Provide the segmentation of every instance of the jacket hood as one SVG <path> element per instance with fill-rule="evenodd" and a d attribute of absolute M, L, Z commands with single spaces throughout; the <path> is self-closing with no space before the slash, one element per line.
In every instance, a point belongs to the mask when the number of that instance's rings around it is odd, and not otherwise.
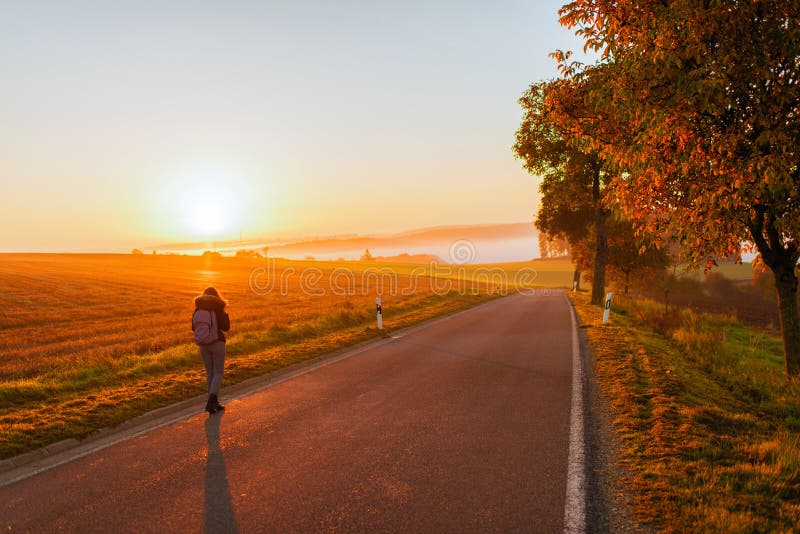
<path fill-rule="evenodd" d="M 194 302 L 196 308 L 200 309 L 209 310 L 220 310 L 224 309 L 227 303 L 220 298 L 214 295 L 203 294 L 195 298 Z"/>

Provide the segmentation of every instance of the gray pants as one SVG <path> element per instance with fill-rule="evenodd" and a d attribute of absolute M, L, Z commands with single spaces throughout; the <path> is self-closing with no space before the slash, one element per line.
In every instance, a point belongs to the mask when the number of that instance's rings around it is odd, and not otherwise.
<path fill-rule="evenodd" d="M 205 365 L 208 390 L 209 394 L 218 394 L 220 389 L 223 374 L 224 366 L 226 345 L 224 341 L 218 341 L 209 345 L 202 345 L 199 347 L 201 356 Z"/>

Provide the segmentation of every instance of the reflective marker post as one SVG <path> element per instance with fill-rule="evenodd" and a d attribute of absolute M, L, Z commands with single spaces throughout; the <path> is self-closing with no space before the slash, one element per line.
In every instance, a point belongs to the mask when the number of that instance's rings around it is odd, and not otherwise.
<path fill-rule="evenodd" d="M 578 281 L 576 280 L 577 281 L 573 281 L 573 292 L 575 292 L 577 291 Z"/>
<path fill-rule="evenodd" d="M 377 296 L 376 301 L 376 306 L 377 322 L 378 330 L 382 330 L 383 328 L 382 313 L 381 298 Z"/>
<path fill-rule="evenodd" d="M 609 320 L 611 302 L 612 298 L 612 293 L 610 292 L 606 294 L 605 307 L 603 318 L 603 324 L 607 324 Z"/>

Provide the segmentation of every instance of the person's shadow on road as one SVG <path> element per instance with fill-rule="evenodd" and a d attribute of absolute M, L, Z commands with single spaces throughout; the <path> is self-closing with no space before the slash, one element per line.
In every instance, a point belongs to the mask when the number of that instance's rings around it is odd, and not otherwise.
<path fill-rule="evenodd" d="M 207 441 L 207 461 L 205 479 L 205 496 L 204 519 L 205 533 L 238 533 L 230 490 L 222 451 L 220 445 L 220 427 L 223 413 L 217 413 L 209 416 L 205 423 L 205 429 Z"/>

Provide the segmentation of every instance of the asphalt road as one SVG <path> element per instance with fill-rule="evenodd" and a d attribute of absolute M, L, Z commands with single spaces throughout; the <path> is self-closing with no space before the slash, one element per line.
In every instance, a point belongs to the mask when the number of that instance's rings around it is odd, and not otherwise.
<path fill-rule="evenodd" d="M 120 443 L 0 489 L 0 528 L 13 532 L 300 532 L 323 531 L 461 532 L 563 532 L 567 478 L 572 362 L 572 327 L 569 306 L 562 293 L 513 296 L 463 312 L 230 403 L 224 415 L 198 415 Z"/>

